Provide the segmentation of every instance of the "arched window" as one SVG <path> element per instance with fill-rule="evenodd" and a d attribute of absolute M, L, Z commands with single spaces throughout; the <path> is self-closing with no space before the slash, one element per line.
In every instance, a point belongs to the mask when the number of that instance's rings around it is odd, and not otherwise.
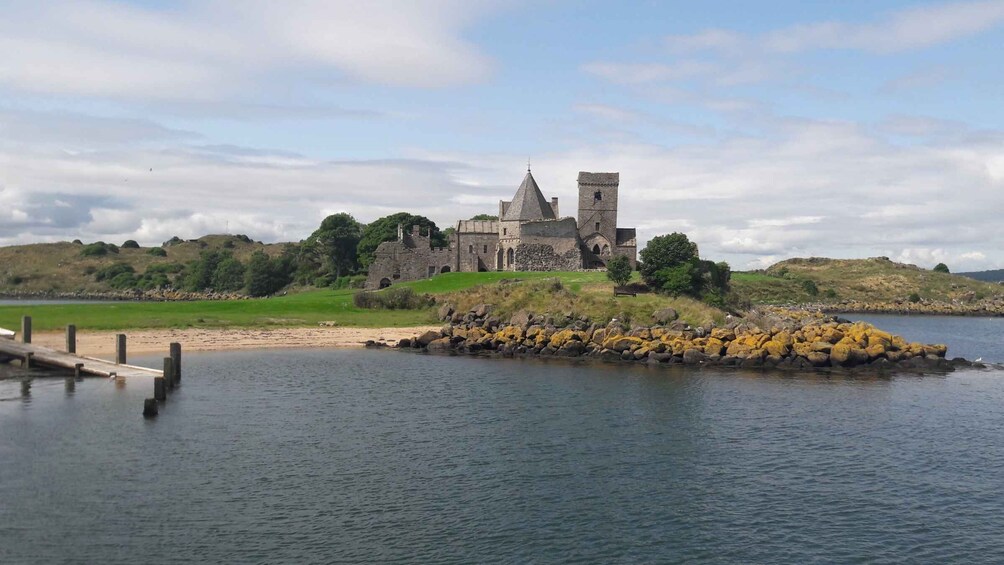
<path fill-rule="evenodd" d="M 499 271 L 503 270 L 503 252 L 500 248 L 497 253 L 497 270 Z"/>
<path fill-rule="evenodd" d="M 443 266 L 440 271 L 440 273 L 447 273 L 451 272 L 451 270 L 450 266 Z"/>
<path fill-rule="evenodd" d="M 592 250 L 593 254 L 598 255 L 599 255 L 601 251 L 600 248 L 599 244 L 597 244 L 593 246 Z"/>
<path fill-rule="evenodd" d="M 604 244 L 603 248 L 602 249 L 602 254 L 604 254 L 605 255 L 610 253 L 610 249 L 608 245 Z"/>
<path fill-rule="evenodd" d="M 391 284 L 391 280 L 387 278 L 383 278 L 380 280 L 379 287 L 381 289 L 386 288 L 390 286 Z"/>
<path fill-rule="evenodd" d="M 594 200 L 597 201 L 601 201 L 602 199 L 602 195 L 601 191 L 595 191 L 594 194 Z"/>
<path fill-rule="evenodd" d="M 511 247 L 507 252 L 507 266 L 511 268 L 513 267 L 514 263 L 514 251 Z"/>

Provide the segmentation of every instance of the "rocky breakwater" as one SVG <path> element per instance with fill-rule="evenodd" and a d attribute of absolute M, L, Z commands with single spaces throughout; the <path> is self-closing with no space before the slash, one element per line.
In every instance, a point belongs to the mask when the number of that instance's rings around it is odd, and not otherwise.
<path fill-rule="evenodd" d="M 443 305 L 439 314 L 447 322 L 440 331 L 431 331 L 411 339 L 400 340 L 399 347 L 449 353 L 486 354 L 505 356 L 547 356 L 640 362 L 655 364 L 707 365 L 749 368 L 774 368 L 784 370 L 824 370 L 866 368 L 880 370 L 949 371 L 958 366 L 974 365 L 962 358 L 947 360 L 947 346 L 910 342 L 866 323 L 852 323 L 833 316 L 810 312 L 756 313 L 733 318 L 722 327 L 693 327 L 676 319 L 676 313 L 670 309 L 655 311 L 651 325 L 629 325 L 615 319 L 601 325 L 585 317 L 567 313 L 558 316 L 520 311 L 505 320 L 492 314 L 491 305 L 480 305 L 467 312 L 453 312 L 451 305 Z"/>
<path fill-rule="evenodd" d="M 984 316 L 991 317 L 1004 316 L 1004 297 L 996 296 L 977 300 L 958 299 L 950 302 L 924 299 L 914 302 L 907 300 L 902 300 L 887 302 L 872 302 L 852 300 L 841 301 L 836 303 L 814 304 L 807 304 L 802 308 L 818 309 L 825 312 L 842 313 L 876 313 L 914 315 Z"/>
<path fill-rule="evenodd" d="M 231 292 L 193 292 L 170 289 L 159 289 L 143 290 L 135 289 L 116 291 L 20 291 L 16 290 L 0 292 L 0 298 L 5 298 L 23 300 L 85 300 L 108 301 L 157 301 L 248 300 L 250 296 Z"/>

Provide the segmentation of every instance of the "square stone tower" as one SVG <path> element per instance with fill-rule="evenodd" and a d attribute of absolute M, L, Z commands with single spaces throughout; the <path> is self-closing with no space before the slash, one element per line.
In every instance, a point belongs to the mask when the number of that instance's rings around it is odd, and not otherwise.
<path fill-rule="evenodd" d="M 618 244 L 617 221 L 618 207 L 619 173 L 602 173 L 578 172 L 578 227 L 580 237 L 587 251 L 590 251 L 604 263 L 613 255 Z"/>

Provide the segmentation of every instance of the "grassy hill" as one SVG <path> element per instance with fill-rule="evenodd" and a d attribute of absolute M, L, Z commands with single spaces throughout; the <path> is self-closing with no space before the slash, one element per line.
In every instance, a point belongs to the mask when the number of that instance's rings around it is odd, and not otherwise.
<path fill-rule="evenodd" d="M 438 323 L 435 305 L 406 310 L 367 309 L 356 307 L 352 296 L 358 291 L 322 289 L 263 299 L 178 302 L 133 302 L 29 306 L 0 306 L 0 327 L 17 328 L 23 315 L 33 315 L 33 325 L 39 331 L 56 330 L 72 323 L 83 329 L 102 330 L 144 328 L 309 326 L 324 322 L 334 322 L 341 326 L 372 327 L 398 327 Z M 697 325 L 712 320 L 721 322 L 724 313 L 687 297 L 676 299 L 654 295 L 640 295 L 636 297 L 614 297 L 611 284 L 602 272 L 492 273 L 446 273 L 430 279 L 398 284 L 386 290 L 408 288 L 420 294 L 429 294 L 439 302 L 450 302 L 461 308 L 468 308 L 479 303 L 491 303 L 499 315 L 506 315 L 520 308 L 527 308 L 539 313 L 587 315 L 599 321 L 622 315 L 641 321 L 648 321 L 653 311 L 667 307 L 676 308 L 682 320 Z M 561 281 L 556 289 L 553 281 Z"/>
<path fill-rule="evenodd" d="M 913 293 L 923 300 L 945 302 L 978 300 L 1004 295 L 1004 287 L 952 274 L 939 273 L 912 265 L 896 263 L 884 257 L 846 260 L 819 258 L 797 258 L 780 262 L 763 271 L 733 273 L 732 288 L 738 295 L 754 304 L 823 303 L 850 300 L 866 302 L 885 302 L 908 301 Z"/>
<path fill-rule="evenodd" d="M 94 273 L 102 268 L 118 263 L 124 263 L 133 267 L 137 273 L 143 273 L 151 265 L 176 263 L 185 264 L 198 258 L 201 251 L 209 249 L 228 249 L 237 258 L 245 262 L 255 250 L 262 250 L 272 256 L 280 254 L 284 244 L 264 244 L 250 241 L 243 236 L 227 235 L 208 235 L 198 239 L 168 243 L 160 247 L 167 255 L 162 257 L 152 255 L 149 248 L 119 248 L 100 256 L 86 256 L 84 244 L 64 242 L 0 247 L 0 294 L 10 294 L 16 292 L 52 292 L 56 293 L 77 292 L 105 292 L 112 290 L 107 283 L 95 280 Z"/>

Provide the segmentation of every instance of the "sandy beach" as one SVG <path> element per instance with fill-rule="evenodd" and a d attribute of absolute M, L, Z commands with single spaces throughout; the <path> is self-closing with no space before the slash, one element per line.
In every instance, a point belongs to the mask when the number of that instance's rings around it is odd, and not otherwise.
<path fill-rule="evenodd" d="M 258 329 L 161 329 L 124 331 L 128 337 L 127 351 L 130 356 L 167 353 L 170 342 L 180 342 L 184 352 L 279 348 L 348 348 L 363 347 L 368 340 L 393 344 L 403 338 L 415 337 L 430 329 L 437 330 L 438 325 L 400 328 L 354 328 L 342 327 Z M 106 357 L 114 354 L 116 332 L 91 332 L 77 331 L 77 352 L 82 355 Z M 36 332 L 33 336 L 33 343 L 62 350 L 65 346 L 65 334 L 61 332 Z"/>

